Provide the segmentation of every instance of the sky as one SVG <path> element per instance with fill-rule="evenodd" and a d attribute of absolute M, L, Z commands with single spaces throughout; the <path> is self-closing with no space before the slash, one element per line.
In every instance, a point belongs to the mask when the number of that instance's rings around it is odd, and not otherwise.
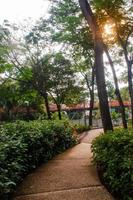
<path fill-rule="evenodd" d="M 5 21 L 5 19 L 11 22 L 16 23 L 22 22 L 25 18 L 26 19 L 30 18 L 35 21 L 37 19 L 46 14 L 49 6 L 49 1 L 47 0 L 1 0 L 0 5 L 0 21 L 1 25 L 4 19 Z"/>

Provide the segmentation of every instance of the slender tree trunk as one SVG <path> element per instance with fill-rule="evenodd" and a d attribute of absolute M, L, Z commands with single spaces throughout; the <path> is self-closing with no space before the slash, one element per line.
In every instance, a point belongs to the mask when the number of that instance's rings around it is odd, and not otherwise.
<path fill-rule="evenodd" d="M 47 92 L 44 92 L 40 94 L 44 97 L 44 98 L 46 110 L 47 114 L 48 120 L 51 120 L 51 115 L 49 105 L 48 99 L 48 95 Z"/>
<path fill-rule="evenodd" d="M 58 113 L 59 120 L 63 119 L 62 118 L 61 113 L 61 105 L 59 104 L 55 104 L 57 105 Z"/>
<path fill-rule="evenodd" d="M 87 126 L 86 117 L 86 113 L 85 102 L 84 103 L 84 125 Z"/>
<path fill-rule="evenodd" d="M 132 122 L 132 127 L 133 125 L 133 87 L 132 83 L 133 85 L 132 80 L 132 67 L 129 63 L 128 65 L 128 82 L 129 92 L 131 100 L 131 108 Z"/>
<path fill-rule="evenodd" d="M 106 54 L 110 64 L 113 76 L 115 87 L 115 92 L 117 99 L 119 103 L 122 120 L 123 126 L 126 130 L 127 128 L 127 123 L 126 119 L 125 108 L 120 92 L 117 78 L 113 62 L 111 58 L 107 48 L 105 44 L 104 46 L 104 50 Z"/>
<path fill-rule="evenodd" d="M 132 122 L 132 127 L 133 125 L 133 89 L 132 74 L 132 62 L 129 60 L 127 51 L 126 47 L 124 48 L 123 46 L 123 50 L 126 62 L 128 71 L 128 88 L 131 101 L 131 108 Z"/>
<path fill-rule="evenodd" d="M 61 103 L 59 103 L 59 101 L 53 96 L 51 92 L 50 93 L 50 94 L 54 101 L 57 107 L 58 115 L 60 121 L 62 119 L 61 112 Z M 58 98 L 58 97 L 57 96 L 57 98 Z"/>
<path fill-rule="evenodd" d="M 92 127 L 93 123 L 92 124 L 93 119 L 93 115 L 94 101 L 94 83 L 95 73 L 95 69 L 93 66 L 92 71 L 92 78 L 91 82 L 92 88 L 89 84 L 87 76 L 86 79 L 87 84 L 90 94 L 90 103 L 89 118 L 89 127 Z"/>
<path fill-rule="evenodd" d="M 79 3 L 82 11 L 92 31 L 94 39 L 94 43 L 95 61 L 95 65 L 96 79 L 98 91 L 99 100 L 101 116 L 104 130 L 105 132 L 109 130 L 113 130 L 113 127 L 111 118 L 109 110 L 108 100 L 106 88 L 105 81 L 104 69 L 103 62 L 103 43 L 100 31 L 93 14 L 89 4 L 87 0 L 79 0 Z"/>
<path fill-rule="evenodd" d="M 132 122 L 132 128 L 133 126 L 133 89 L 132 74 L 132 64 L 133 60 L 130 61 L 128 57 L 127 47 L 127 43 L 128 42 L 124 43 L 119 35 L 119 33 L 117 33 L 117 38 L 123 50 L 124 55 L 127 66 L 128 76 L 128 86 L 129 94 L 131 101 L 131 108 Z"/>
<path fill-rule="evenodd" d="M 89 119 L 89 127 L 92 127 L 93 123 L 92 124 L 93 119 L 93 115 L 94 101 L 94 91 L 91 91 L 90 98 L 91 96 L 90 101 L 90 106 Z"/>

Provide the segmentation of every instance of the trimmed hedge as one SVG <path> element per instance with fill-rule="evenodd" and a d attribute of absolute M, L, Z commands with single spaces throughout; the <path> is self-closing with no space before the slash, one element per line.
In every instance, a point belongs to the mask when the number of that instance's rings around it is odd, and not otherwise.
<path fill-rule="evenodd" d="M 107 187 L 111 193 L 121 200 L 133 200 L 133 130 L 127 130 L 119 129 L 112 132 L 107 132 L 107 133 L 100 136 L 95 139 L 92 145 L 92 149 L 94 157 L 94 162 L 97 164 L 99 173 L 101 177 L 103 182 Z"/>
<path fill-rule="evenodd" d="M 43 163 L 47 161 L 57 154 L 72 146 L 76 143 L 75 139 L 72 134 L 73 130 L 69 125 L 69 121 L 48 121 L 31 121 L 29 122 L 19 121 L 12 123 L 4 124 L 0 126 L 0 198 L 5 199 L 5 194 L 12 193 L 19 182 L 22 181 L 23 177 L 33 169 Z"/>

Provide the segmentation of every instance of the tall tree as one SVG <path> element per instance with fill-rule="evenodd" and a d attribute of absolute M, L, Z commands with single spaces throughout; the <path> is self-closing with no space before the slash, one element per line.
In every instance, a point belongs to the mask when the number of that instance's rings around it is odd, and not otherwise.
<path fill-rule="evenodd" d="M 67 50 L 67 56 L 68 54 L 70 58 L 71 56 L 72 61 L 74 64 L 74 69 L 80 77 L 82 76 L 85 81 L 81 82 L 88 88 L 88 96 L 90 100 L 89 125 L 92 126 L 92 119 L 93 115 L 92 114 L 94 103 L 94 54 L 93 43 L 92 34 L 86 25 L 86 23 L 82 15 L 81 16 L 81 11 L 78 5 L 75 1 L 71 0 L 65 0 L 63 1 L 54 1 L 51 11 L 50 24 L 51 22 L 55 30 L 59 30 L 53 34 L 53 41 L 60 43 L 58 44 L 63 43 L 65 47 L 65 49 L 67 45 L 68 52 Z M 63 51 L 66 52 L 66 49 Z M 65 17 L 62 16 L 67 16 Z"/>
<path fill-rule="evenodd" d="M 133 59 L 131 55 L 132 53 L 132 48 L 131 39 L 133 35 L 133 30 L 132 5 L 132 1 L 121 0 L 113 1 L 106 1 L 104 0 L 100 1 L 96 0 L 92 3 L 95 7 L 98 17 L 99 15 L 98 19 L 102 25 L 103 27 L 103 24 L 109 26 L 113 29 L 113 39 L 112 43 L 116 43 L 120 46 L 121 46 L 125 59 L 127 65 L 128 79 L 128 83 L 129 93 L 131 101 L 132 121 L 132 126 L 133 124 L 133 92 L 132 73 L 132 69 Z M 116 83 L 115 83 L 117 91 L 117 95 L 121 108 L 122 117 L 124 121 L 124 107 L 122 104 L 122 99 Z M 114 78 L 115 82 L 117 82 L 116 79 L 118 77 Z M 112 66 L 111 61 L 109 57 L 109 61 Z M 124 124 L 126 125 L 123 120 Z"/>
<path fill-rule="evenodd" d="M 133 52 L 131 52 L 127 49 L 130 49 L 129 44 L 129 40 L 128 42 L 130 35 L 131 37 L 131 33 L 133 36 L 133 26 L 129 27 L 131 26 L 126 27 L 128 26 L 121 27 L 120 25 L 116 25 L 117 27 L 117 36 L 119 44 L 120 44 L 123 51 L 123 52 L 127 66 L 128 78 L 128 85 L 129 93 L 131 101 L 131 105 L 132 121 L 132 127 L 133 125 L 133 83 L 132 79 L 133 75 L 132 70 L 133 61 L 133 57 L 129 55 Z M 125 39 L 123 36 L 123 34 L 121 34 L 121 32 L 123 29 L 123 28 L 127 30 L 128 30 L 128 32 Z M 128 23 L 127 21 L 126 23 Z"/>
<path fill-rule="evenodd" d="M 87 59 L 83 59 L 83 55 L 82 57 L 81 55 L 82 59 L 80 57 L 80 61 L 78 63 L 76 60 L 75 67 L 76 65 L 75 70 L 83 76 L 82 86 L 83 84 L 84 86 L 84 83 L 87 88 L 89 92 L 89 104 L 90 102 L 89 111 L 89 126 L 91 127 L 93 126 L 92 121 L 93 123 L 93 116 L 94 102 L 94 98 L 95 82 L 95 68 L 93 66 L 93 62 L 91 62 L 91 58 Z"/>
<path fill-rule="evenodd" d="M 104 129 L 105 133 L 107 130 L 113 130 L 113 128 L 110 114 L 109 109 L 107 93 L 106 89 L 104 72 L 103 59 L 103 42 L 99 27 L 94 16 L 90 6 L 87 0 L 79 0 L 79 4 L 83 13 L 84 17 L 85 17 L 92 31 L 94 39 L 94 43 L 95 59 L 95 65 L 96 77 L 98 92 L 100 106 L 101 116 L 103 124 Z"/>
<path fill-rule="evenodd" d="M 115 88 L 115 92 L 117 99 L 119 103 L 122 120 L 123 126 L 126 130 L 127 128 L 127 124 L 126 117 L 125 108 L 121 95 L 118 83 L 117 75 L 116 74 L 114 64 L 110 55 L 108 49 L 106 45 L 104 45 L 104 50 L 106 54 L 109 61 L 109 65 L 110 64 L 113 76 Z"/>
<path fill-rule="evenodd" d="M 24 35 L 19 38 L 14 38 L 14 36 L 15 32 L 17 36 L 17 31 L 19 28 L 15 31 L 11 29 L 11 31 L 8 36 L 4 38 L 4 41 L 8 47 L 9 47 L 10 51 L 7 55 L 7 60 L 13 65 L 12 70 L 11 72 L 6 74 L 8 77 L 23 83 L 24 84 L 33 89 L 37 90 L 40 95 L 44 98 L 48 119 L 51 119 L 51 115 L 49 105 L 48 94 L 47 89 L 49 74 L 49 58 L 51 57 L 48 52 L 47 54 L 46 51 L 48 38 L 47 35 L 47 26 L 45 26 L 45 30 L 41 32 L 37 26 L 35 26 L 29 33 Z M 10 25 L 10 28 L 12 28 L 12 25 Z"/>
<path fill-rule="evenodd" d="M 94 102 L 94 89 L 95 75 L 95 69 L 93 66 L 91 76 L 91 81 L 89 81 L 89 79 L 86 73 L 85 78 L 87 85 L 88 88 L 90 93 L 90 101 L 89 116 L 89 127 L 92 127 L 93 125 L 92 121 L 93 123 L 93 116 Z"/>
<path fill-rule="evenodd" d="M 85 58 L 89 57 L 91 59 L 90 60 L 94 57 L 92 40 L 93 41 L 91 34 L 83 20 L 83 16 L 80 13 L 80 11 L 75 2 L 71 0 L 68 1 L 56 1 L 56 5 L 54 6 L 53 7 L 53 13 L 55 14 L 52 18 L 54 22 L 54 26 L 56 23 L 56 27 L 60 27 L 58 31 L 55 35 L 54 39 L 58 40 L 58 42 L 63 42 L 63 41 L 68 44 L 73 47 L 73 53 L 71 49 L 71 51 L 75 58 L 75 54 L 81 55 L 80 59 L 82 60 L 83 55 Z M 112 70 L 115 86 L 116 95 L 119 102 L 123 125 L 125 128 L 127 127 L 125 115 L 125 110 L 123 102 L 121 96 L 119 88 L 118 81 L 115 70 L 114 64 L 110 55 L 107 45 L 103 44 L 104 46 L 104 50 L 106 53 Z M 103 15 L 99 10 L 96 14 L 99 23 L 99 21 L 101 22 L 98 24 L 102 26 L 102 32 L 104 36 L 106 34 L 105 32 L 103 23 L 105 23 L 105 19 L 101 17 L 99 17 Z M 92 82 L 88 79 L 87 81 L 88 76 L 83 67 L 84 73 L 84 77 L 88 86 Z M 104 0 L 101 2 L 95 0 L 93 3 L 95 2 L 98 9 L 99 9 Z M 88 64 L 88 69 L 90 69 L 91 71 L 90 62 L 86 63 L 87 66 Z M 91 97 L 92 92 L 90 90 L 90 85 L 88 88 Z M 110 41 L 110 38 L 107 34 L 107 37 L 108 41 Z M 62 14 L 62 16 L 66 15 L 68 17 L 61 17 Z M 85 60 L 89 62 L 89 58 Z M 90 100 L 90 104 L 94 105 L 91 103 L 92 101 Z M 90 110 L 90 115 L 91 113 L 91 108 Z M 67 11 L 66 13 L 66 9 L 67 7 Z M 97 15 L 98 12 L 98 17 Z"/>
<path fill-rule="evenodd" d="M 61 104 L 64 104 L 66 99 L 70 97 L 69 96 L 70 92 L 78 89 L 79 88 L 75 83 L 75 76 L 74 71 L 73 71 L 71 62 L 66 58 L 64 57 L 62 53 L 57 53 L 52 57 L 51 61 L 50 78 L 49 82 L 50 88 L 49 86 L 49 91 L 57 107 L 59 119 L 61 120 Z"/>

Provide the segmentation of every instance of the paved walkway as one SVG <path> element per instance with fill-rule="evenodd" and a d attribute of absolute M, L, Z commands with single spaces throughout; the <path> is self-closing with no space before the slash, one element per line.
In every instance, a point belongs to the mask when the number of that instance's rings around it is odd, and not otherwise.
<path fill-rule="evenodd" d="M 101 129 L 89 131 L 87 135 L 82 139 L 81 143 L 61 154 L 57 156 L 52 160 L 45 164 L 40 167 L 34 172 L 27 176 L 23 182 L 19 187 L 15 195 L 14 200 L 114 200 L 107 191 L 101 184 L 97 175 L 96 168 L 92 165 L 91 160 L 92 154 L 90 149 L 92 140 L 101 133 Z"/>

